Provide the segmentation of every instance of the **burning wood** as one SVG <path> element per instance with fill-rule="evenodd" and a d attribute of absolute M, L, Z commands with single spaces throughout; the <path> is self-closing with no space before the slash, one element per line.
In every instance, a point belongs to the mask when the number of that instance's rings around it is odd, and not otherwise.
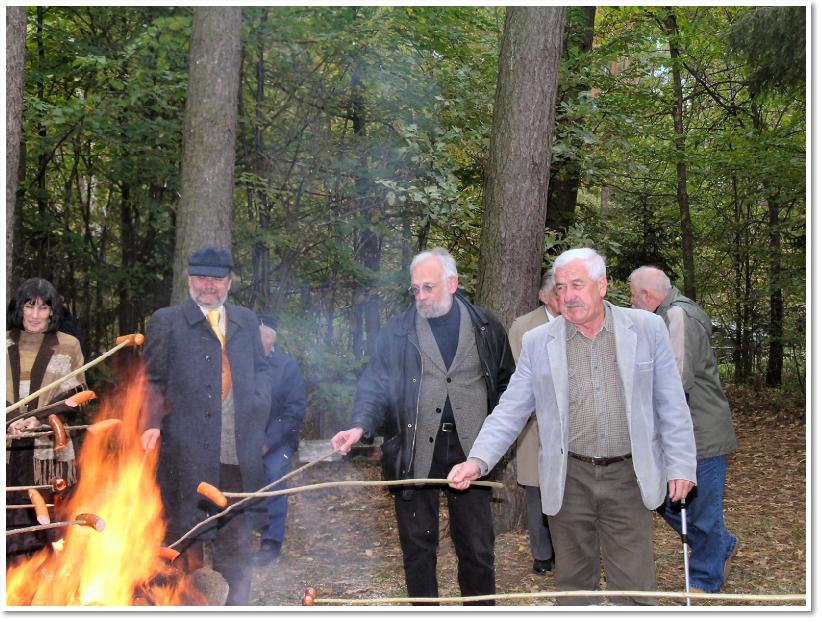
<path fill-rule="evenodd" d="M 6 604 L 12 606 L 84 606 L 88 605 L 123 606 L 142 604 L 161 605 L 206 605 L 206 600 L 194 586 L 192 578 L 171 563 L 178 553 L 162 547 L 165 534 L 160 493 L 154 477 L 159 452 L 144 453 L 141 443 L 140 407 L 144 398 L 144 380 L 141 376 L 128 386 L 119 403 L 102 402 L 98 419 L 89 429 L 78 458 L 80 478 L 72 490 L 72 495 L 55 508 L 53 520 L 49 525 L 36 525 L 26 529 L 45 529 L 66 528 L 62 540 L 7 568 Z M 59 490 L 58 481 L 43 489 Z M 39 487 L 19 487 L 25 490 Z"/>

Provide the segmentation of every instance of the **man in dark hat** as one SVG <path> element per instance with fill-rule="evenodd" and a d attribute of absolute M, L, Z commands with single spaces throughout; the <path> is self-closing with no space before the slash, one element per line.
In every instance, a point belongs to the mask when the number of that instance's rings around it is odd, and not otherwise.
<path fill-rule="evenodd" d="M 233 258 L 226 248 L 206 246 L 192 253 L 188 268 L 189 299 L 179 305 L 157 309 L 148 324 L 144 351 L 148 391 L 144 407 L 145 429 L 142 439 L 144 449 L 153 450 L 158 444 L 160 452 L 157 475 L 163 499 L 169 543 L 219 509 L 196 493 L 197 484 L 204 480 L 225 491 L 254 491 L 266 484 L 261 452 L 270 403 L 270 373 L 263 352 L 256 315 L 247 308 L 225 303 L 232 283 Z M 227 605 L 248 605 L 250 595 L 253 530 L 265 525 L 265 506 L 259 503 L 250 505 L 204 527 L 184 543 L 185 567 L 191 571 L 204 565 L 204 542 L 210 542 L 214 569 L 225 577 L 229 587 Z"/>
<path fill-rule="evenodd" d="M 300 430 L 306 409 L 306 392 L 298 362 L 276 347 L 277 329 L 277 319 L 270 315 L 260 315 L 260 333 L 265 354 L 273 375 L 271 383 L 272 398 L 263 451 L 263 461 L 267 480 L 272 483 L 285 475 L 298 447 Z M 252 558 L 254 566 L 265 566 L 276 560 L 280 553 L 285 533 L 288 498 L 284 495 L 269 498 L 266 502 L 269 522 L 262 534 L 260 549 Z M 284 482 L 271 489 L 276 490 L 287 488 Z"/>

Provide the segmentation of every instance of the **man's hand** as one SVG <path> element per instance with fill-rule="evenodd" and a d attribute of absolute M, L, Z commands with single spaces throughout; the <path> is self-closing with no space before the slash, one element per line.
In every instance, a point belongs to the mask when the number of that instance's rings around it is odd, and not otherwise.
<path fill-rule="evenodd" d="M 338 432 L 331 440 L 332 449 L 336 450 L 341 455 L 346 455 L 350 450 L 362 437 L 365 429 L 356 427 L 351 429 Z"/>
<path fill-rule="evenodd" d="M 450 487 L 459 490 L 466 490 L 470 485 L 471 481 L 478 479 L 481 473 L 480 465 L 474 460 L 469 459 L 464 462 L 456 465 L 452 468 L 447 477 Z"/>
<path fill-rule="evenodd" d="M 26 430 L 33 428 L 38 427 L 40 421 L 35 417 L 27 417 L 29 418 L 20 419 L 10 424 L 8 428 L 8 433 L 12 434 L 24 432 Z"/>
<path fill-rule="evenodd" d="M 694 482 L 687 480 L 670 480 L 668 483 L 668 491 L 671 501 L 674 502 L 684 500 L 694 486 Z"/>
<path fill-rule="evenodd" d="M 160 435 L 160 429 L 154 428 L 149 428 L 144 431 L 141 438 L 142 447 L 144 451 L 149 451 L 154 449 L 159 439 Z"/>

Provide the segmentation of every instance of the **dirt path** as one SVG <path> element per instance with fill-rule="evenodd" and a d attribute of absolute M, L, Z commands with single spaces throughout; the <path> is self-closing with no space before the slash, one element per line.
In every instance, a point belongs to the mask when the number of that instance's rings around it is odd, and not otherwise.
<path fill-rule="evenodd" d="M 760 396 L 742 390 L 731 395 L 740 448 L 730 457 L 726 496 L 726 519 L 729 529 L 740 538 L 740 544 L 723 591 L 727 593 L 781 594 L 806 592 L 805 422 L 796 420 L 796 414 L 778 410 L 778 403 L 762 405 Z M 315 491 L 291 496 L 284 552 L 274 566 L 255 571 L 251 604 L 299 606 L 305 586 L 315 586 L 320 597 L 356 599 L 405 596 L 401 554 L 390 495 L 383 488 L 344 488 Z M 540 577 L 531 572 L 531 559 L 526 530 L 499 535 L 496 541 L 497 592 L 502 593 L 549 591 L 556 589 L 552 572 Z M 657 515 L 654 519 L 658 588 L 663 591 L 681 591 L 684 587 L 681 540 Z M 357 459 L 320 464 L 298 475 L 291 485 L 349 479 L 380 479 L 378 465 L 372 461 Z M 456 563 L 447 529 L 447 512 L 442 509 L 440 530 L 441 548 L 438 575 L 441 595 L 457 595 Z M 516 606 L 551 604 L 537 598 L 499 603 Z M 693 602 L 695 606 L 740 605 L 730 601 Z M 682 600 L 662 600 L 661 605 L 682 605 Z M 786 605 L 790 603 L 759 603 L 746 604 Z"/>

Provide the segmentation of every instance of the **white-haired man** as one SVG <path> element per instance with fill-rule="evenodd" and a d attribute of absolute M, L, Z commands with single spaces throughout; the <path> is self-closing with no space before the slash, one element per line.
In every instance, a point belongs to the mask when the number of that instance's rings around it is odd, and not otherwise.
<path fill-rule="evenodd" d="M 687 534 L 691 552 L 689 558 L 690 580 L 693 589 L 711 593 L 718 592 L 725 582 L 728 563 L 736 552 L 737 538 L 726 529 L 723 504 L 728 454 L 737 448 L 737 442 L 730 407 L 723 391 L 711 342 L 712 325 L 709 317 L 695 302 L 681 294 L 662 270 L 649 266 L 642 266 L 629 275 L 633 306 L 654 313 L 663 318 L 668 328 L 673 350 L 692 417 L 697 451 L 697 474 L 699 485 L 687 499 Z M 679 505 L 667 500 L 657 511 L 677 531 L 681 531 Z"/>
<path fill-rule="evenodd" d="M 581 248 L 563 252 L 552 265 L 559 300 L 562 317 L 526 333 L 516 371 L 495 410 L 488 416 L 465 462 L 455 466 L 449 474 L 453 488 L 462 489 L 493 467 L 520 433 L 532 411 L 536 411 L 541 449 L 539 474 L 542 501 L 554 542 L 556 586 L 561 590 L 599 590 L 600 555 L 604 563 L 608 590 L 656 590 L 651 511 L 661 504 L 667 492 L 674 501 L 684 498 L 696 482 L 696 460 L 692 423 L 663 320 L 647 312 L 617 307 L 604 300 L 608 288 L 604 261 L 593 249 Z M 600 599 L 570 597 L 561 599 L 561 604 L 589 604 Z M 654 604 L 653 598 L 615 599 L 615 603 Z"/>
<path fill-rule="evenodd" d="M 383 473 L 387 480 L 418 478 L 444 478 L 453 465 L 463 461 L 485 419 L 505 389 L 514 366 L 506 332 L 498 320 L 457 293 L 458 279 L 455 260 L 445 249 L 437 248 L 416 255 L 410 266 L 411 288 L 416 303 L 390 321 L 378 334 L 374 357 L 359 380 L 349 429 L 335 434 L 331 446 L 344 454 L 365 435 L 372 435 L 381 428 L 386 439 L 382 445 Z M 458 560 L 458 580 L 462 596 L 495 594 L 494 537 L 489 490 L 480 488 L 456 491 L 443 486 L 406 486 L 393 489 L 408 594 L 412 597 L 438 597 L 436 565 L 439 534 L 439 494 L 444 491 L 448 503 L 450 530 Z M 493 605 L 494 600 L 482 600 L 466 604 Z"/>

